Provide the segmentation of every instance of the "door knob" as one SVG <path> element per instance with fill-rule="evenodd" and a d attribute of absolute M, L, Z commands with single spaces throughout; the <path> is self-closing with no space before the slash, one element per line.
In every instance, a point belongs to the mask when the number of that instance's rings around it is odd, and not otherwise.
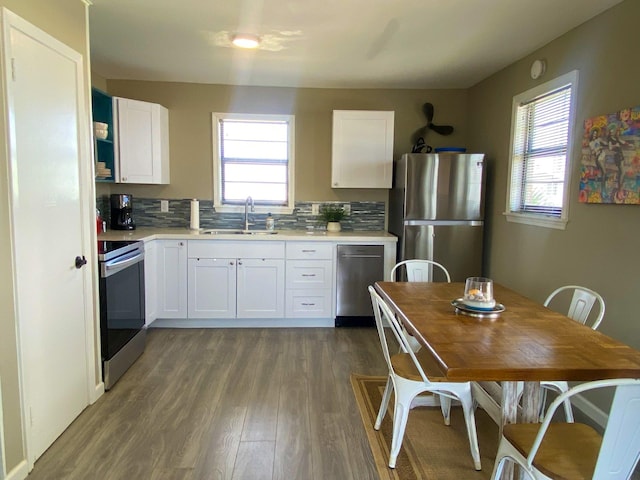
<path fill-rule="evenodd" d="M 78 269 L 82 268 L 86 263 L 87 265 L 87 261 L 85 257 L 86 256 L 79 257 L 81 256 L 77 256 L 75 259 L 75 267 Z"/>

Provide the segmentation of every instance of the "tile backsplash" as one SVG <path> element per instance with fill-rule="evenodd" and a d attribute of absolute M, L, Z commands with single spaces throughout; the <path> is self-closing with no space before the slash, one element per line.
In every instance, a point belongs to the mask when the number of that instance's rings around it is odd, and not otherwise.
<path fill-rule="evenodd" d="M 348 203 L 352 212 L 341 221 L 342 229 L 348 231 L 377 231 L 384 230 L 385 220 L 385 202 L 317 202 L 296 202 L 293 213 L 288 215 L 274 214 L 275 228 L 279 230 L 304 230 L 310 227 L 317 229 L 323 229 L 327 227 L 318 215 L 312 215 L 312 204 L 337 203 L 341 205 Z M 190 223 L 190 205 L 191 199 L 169 200 L 169 212 L 160 212 L 160 199 L 133 197 L 133 218 L 137 226 L 144 227 L 165 227 L 188 228 Z M 211 200 L 199 200 L 200 227 L 204 229 L 227 228 L 243 228 L 244 217 L 243 213 L 216 213 Z M 97 198 L 97 206 L 106 220 L 110 216 L 109 197 L 105 195 Z M 251 213 L 251 219 L 256 226 L 264 226 L 267 214 Z"/>

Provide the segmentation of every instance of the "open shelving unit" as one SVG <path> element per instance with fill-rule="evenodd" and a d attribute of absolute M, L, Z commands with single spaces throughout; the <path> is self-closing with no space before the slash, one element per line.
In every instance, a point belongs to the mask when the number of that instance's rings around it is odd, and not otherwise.
<path fill-rule="evenodd" d="M 92 88 L 92 99 L 93 121 L 105 123 L 108 125 L 108 135 L 106 139 L 95 138 L 96 182 L 115 182 L 116 175 L 115 166 L 115 147 L 113 139 L 113 100 L 111 96 L 104 92 L 96 88 Z M 104 169 L 108 170 L 109 174 L 102 173 L 103 169 L 99 168 L 100 162 L 104 162 Z"/>

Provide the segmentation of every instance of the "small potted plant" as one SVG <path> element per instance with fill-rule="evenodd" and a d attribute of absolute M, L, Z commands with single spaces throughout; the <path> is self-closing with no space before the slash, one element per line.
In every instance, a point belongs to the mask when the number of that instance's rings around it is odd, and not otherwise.
<path fill-rule="evenodd" d="M 320 213 L 321 217 L 327 224 L 327 231 L 332 232 L 337 232 L 341 230 L 340 221 L 344 218 L 346 214 L 344 209 L 341 205 L 335 204 L 324 204 L 320 209 Z"/>

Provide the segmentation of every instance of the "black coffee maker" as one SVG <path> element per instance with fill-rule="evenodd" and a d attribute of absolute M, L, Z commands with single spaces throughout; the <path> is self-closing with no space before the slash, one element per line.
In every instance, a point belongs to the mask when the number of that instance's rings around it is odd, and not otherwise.
<path fill-rule="evenodd" d="M 132 195 L 128 194 L 113 194 L 110 196 L 111 218 L 111 229 L 116 230 L 135 230 L 135 224 L 132 218 Z"/>

